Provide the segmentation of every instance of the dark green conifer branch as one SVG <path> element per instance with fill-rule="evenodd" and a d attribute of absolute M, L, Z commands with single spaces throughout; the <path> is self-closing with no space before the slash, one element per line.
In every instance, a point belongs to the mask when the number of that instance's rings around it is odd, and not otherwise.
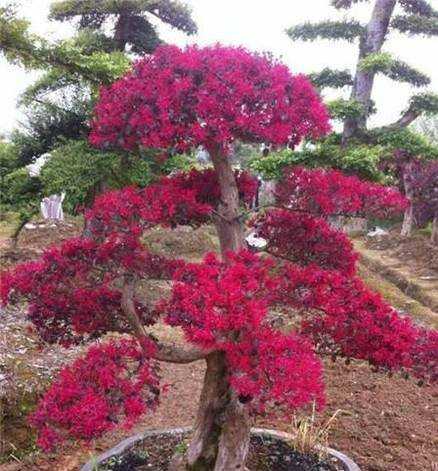
<path fill-rule="evenodd" d="M 349 21 L 332 21 L 329 20 L 318 23 L 306 23 L 291 27 L 285 31 L 292 40 L 312 41 L 318 39 L 343 40 L 351 41 L 363 35 L 365 30 L 363 26 L 358 22 L 353 20 Z"/>
<path fill-rule="evenodd" d="M 148 13 L 156 17 L 167 24 L 188 34 L 194 34 L 197 30 L 196 24 L 191 17 L 191 10 L 187 5 L 176 0 L 121 0 L 117 1 L 111 0 L 59 0 L 52 4 L 49 18 L 60 21 L 68 21 L 78 16 L 80 20 L 80 27 L 85 28 L 100 28 L 105 20 L 111 15 L 117 16 L 122 15 L 132 18 L 141 16 L 144 13 Z M 131 25 L 131 30 L 135 25 Z"/>
<path fill-rule="evenodd" d="M 420 35 L 425 35 L 429 36 L 438 35 L 438 16 L 429 17 L 418 15 L 399 15 L 395 16 L 391 23 L 392 28 L 396 29 L 401 32 L 413 35 L 419 34 Z"/>
<path fill-rule="evenodd" d="M 382 73 L 388 77 L 396 81 L 409 83 L 414 86 L 419 87 L 430 84 L 430 78 L 423 73 L 415 69 L 408 64 L 400 60 L 393 58 L 388 52 L 381 52 L 368 55 L 359 62 L 359 70 L 367 72 Z"/>
<path fill-rule="evenodd" d="M 438 94 L 430 92 L 424 92 L 426 93 L 417 94 L 412 97 L 411 96 L 409 108 L 428 115 L 433 115 L 438 114 Z"/>
<path fill-rule="evenodd" d="M 338 9 L 349 9 L 354 4 L 363 2 L 367 2 L 370 0 L 331 0 L 331 5 Z"/>
<path fill-rule="evenodd" d="M 340 98 L 340 99 L 333 100 L 326 103 L 332 118 L 343 121 L 348 118 L 354 118 L 365 115 L 368 116 L 376 111 L 373 102 L 370 103 L 369 109 L 365 110 L 362 104 L 357 101 L 352 99 L 348 100 Z"/>
<path fill-rule="evenodd" d="M 409 14 L 425 16 L 426 17 L 432 17 L 437 15 L 438 13 L 430 4 L 427 0 L 398 0 L 404 10 Z"/>
<path fill-rule="evenodd" d="M 390 68 L 387 72 L 384 72 L 388 77 L 396 81 L 409 83 L 414 86 L 419 87 L 429 85 L 431 81 L 429 77 L 425 74 L 419 71 L 412 67 L 408 64 L 402 61 L 398 60 L 394 60 Z"/>
<path fill-rule="evenodd" d="M 351 86 L 353 83 L 353 79 L 351 73 L 347 70 L 337 70 L 331 69 L 327 67 L 320 72 L 316 72 L 309 74 L 309 78 L 316 87 L 320 89 L 325 88 L 341 88 L 345 86 Z"/>

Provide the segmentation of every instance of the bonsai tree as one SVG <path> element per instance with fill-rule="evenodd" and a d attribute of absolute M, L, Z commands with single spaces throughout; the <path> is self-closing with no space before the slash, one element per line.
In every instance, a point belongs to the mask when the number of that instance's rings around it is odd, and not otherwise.
<path fill-rule="evenodd" d="M 431 222 L 432 226 L 431 235 L 431 244 L 438 245 L 438 160 L 426 163 L 420 162 L 416 170 L 414 178 L 415 179 L 414 186 L 419 189 L 414 206 L 416 216 L 420 221 Z"/>
<path fill-rule="evenodd" d="M 426 0 L 373 0 L 369 23 L 364 25 L 354 19 L 344 19 L 340 21 L 323 21 L 315 24 L 305 23 L 288 28 L 287 33 L 292 40 L 313 41 L 323 39 L 353 41 L 358 40 L 359 53 L 354 78 L 349 71 L 326 68 L 311 75 L 313 83 L 319 87 L 340 88 L 351 85 L 351 100 L 336 100 L 331 107 L 335 116 L 342 120 L 344 125 L 342 138 L 344 145 L 353 138 L 363 138 L 367 133 L 367 121 L 374 107 L 371 97 L 376 76 L 381 73 L 395 81 L 407 83 L 415 87 L 423 87 L 431 84 L 428 76 L 383 50 L 389 38 L 389 34 L 395 31 L 404 34 L 432 37 L 438 35 L 438 11 Z M 385 127 L 386 131 L 399 130 L 408 126 L 421 115 L 438 113 L 438 98 L 436 94 L 424 92 L 413 95 L 407 108 L 396 122 Z M 361 0 L 330 0 L 331 5 L 337 9 L 348 10 Z"/>
<path fill-rule="evenodd" d="M 431 237 L 430 242 L 435 245 L 438 243 L 438 160 L 425 161 L 420 158 L 415 158 L 403 152 L 397 152 L 395 160 L 395 167 L 397 172 L 401 178 L 406 196 L 410 199 L 411 203 L 405 211 L 405 215 L 402 230 L 402 235 L 409 235 L 414 221 L 420 227 L 424 227 L 430 222 L 432 226 Z"/>
<path fill-rule="evenodd" d="M 97 339 L 109 332 L 119 333 L 92 345 L 86 354 L 61 372 L 30 419 L 39 431 L 39 444 L 48 451 L 67 437 L 90 439 L 118 426 L 128 426 L 156 406 L 159 396 L 158 361 L 187 364 L 204 359 L 207 366 L 192 439 L 186 453 L 175 458 L 170 467 L 175 470 L 226 471 L 244 469 L 249 447 L 250 429 L 254 415 L 272 413 L 289 415 L 309 403 L 324 404 L 322 369 L 317 353 L 367 360 L 377 369 L 411 371 L 420 381 L 437 380 L 437 333 L 413 325 L 409 318 L 403 318 L 355 276 L 355 255 L 347 238 L 326 223 L 328 215 L 369 213 L 383 215 L 402 210 L 406 200 L 395 190 L 363 182 L 333 171 L 289 168 L 277 187 L 275 206 L 255 216 L 250 222 L 267 241 L 269 255 L 252 252 L 245 247 L 244 222 L 258 184 L 248 173 L 232 170 L 228 156 L 232 141 L 294 146 L 305 136 L 320 136 L 329 130 L 327 112 L 306 77 L 292 75 L 288 68 L 268 57 L 253 54 L 244 49 L 218 46 L 202 48 L 163 47 L 137 63 L 131 73 L 101 92 L 90 138 L 92 145 L 108 148 L 115 146 L 130 150 L 146 147 L 182 152 L 201 145 L 210 152 L 213 168 L 174 174 L 142 189 L 132 187 L 101 194 L 86 215 L 90 236 L 73 239 L 47 250 L 39 260 L 21 265 L 3 276 L 2 293 L 4 302 L 13 302 L 23 297 L 29 301 L 28 317 L 46 342 L 60 342 L 65 345 Z M 172 226 L 215 224 L 222 254 L 208 254 L 200 264 L 154 256 L 142 242 L 142 235 L 156 225 Z M 151 306 L 141 295 L 141 285 L 151 279 L 173 280 L 171 292 Z M 183 330 L 186 344 L 165 344 L 149 327 L 156 322 L 164 322 Z M 288 333 L 277 331 L 272 320 L 275 313 L 292 318 L 297 329 Z"/>
<path fill-rule="evenodd" d="M 437 158 L 437 147 L 407 128 L 420 117 L 434 117 L 438 112 L 438 95 L 424 88 L 430 84 L 430 78 L 422 72 L 385 50 L 394 33 L 415 36 L 435 37 L 438 33 L 438 12 L 429 0 L 329 0 L 330 5 L 339 10 L 349 13 L 357 3 L 368 3 L 370 7 L 369 21 L 365 25 L 351 17 L 314 23 L 305 23 L 292 26 L 286 32 L 293 41 L 318 41 L 323 40 L 356 42 L 358 50 L 354 74 L 347 70 L 335 70 L 328 67 L 309 75 L 312 81 L 319 89 L 351 89 L 349 99 L 340 98 L 327 103 L 332 118 L 342 122 L 343 132 L 321 140 L 312 147 L 300 152 L 289 152 L 285 155 L 271 157 L 271 163 L 260 160 L 255 166 L 262 171 L 268 170 L 272 175 L 272 168 L 287 162 L 302 162 L 310 166 L 318 165 L 329 166 L 362 176 L 368 179 L 382 181 L 394 178 L 394 174 L 383 173 L 381 167 L 382 161 L 393 160 L 399 151 L 409 158 L 398 176 L 406 196 L 414 203 L 412 196 L 415 191 L 409 184 L 414 178 L 413 172 L 414 160 L 421 158 L 426 161 Z M 377 128 L 369 128 L 369 117 L 377 111 L 372 97 L 374 86 L 381 75 L 397 82 L 405 83 L 421 90 L 411 97 L 400 117 L 396 121 Z M 400 235 L 410 236 L 413 226 L 412 209 L 407 207 Z"/>
<path fill-rule="evenodd" d="M 155 19 L 187 34 L 193 34 L 197 33 L 197 27 L 191 16 L 191 10 L 186 4 L 176 0 L 155 0 L 151 1 L 139 0 L 124 0 L 116 2 L 108 0 L 93 1 L 89 0 L 55 0 L 51 5 L 50 18 L 59 21 L 67 21 L 78 20 L 77 25 L 80 31 L 89 33 L 94 32 L 96 37 L 100 39 L 108 48 L 124 52 L 128 44 L 132 52 L 139 54 L 151 53 L 159 45 L 163 42 L 159 37 L 155 27 L 150 20 Z M 108 31 L 108 20 L 114 20 L 113 35 L 109 36 L 104 33 L 106 25 Z"/>

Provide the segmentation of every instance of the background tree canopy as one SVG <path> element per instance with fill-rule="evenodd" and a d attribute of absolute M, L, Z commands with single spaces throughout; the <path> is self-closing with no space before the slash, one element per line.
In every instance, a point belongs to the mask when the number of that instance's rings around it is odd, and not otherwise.
<path fill-rule="evenodd" d="M 21 95 L 19 103 L 25 117 L 21 125 L 10 134 L 10 143 L 1 141 L 0 158 L 2 181 L 9 188 L 2 193 L 1 203 L 9 208 L 22 211 L 24 207 L 37 210 L 41 196 L 66 191 L 65 208 L 73 213 L 82 205 L 91 204 L 96 194 L 104 188 L 117 188 L 129 184 L 145 185 L 163 172 L 167 173 L 182 164 L 182 160 L 175 156 L 162 168 L 156 159 L 147 164 L 143 155 L 97 151 L 89 146 L 87 140 L 92 112 L 100 87 L 112 83 L 127 71 L 136 55 L 152 52 L 162 42 L 154 25 L 159 21 L 188 34 L 197 32 L 190 10 L 183 2 L 170 0 L 140 1 L 94 1 L 68 0 L 52 2 L 49 18 L 54 21 L 72 21 L 77 31 L 72 38 L 54 41 L 31 33 L 29 21 L 19 16 L 15 5 L 10 3 L 0 8 L 0 52 L 8 61 L 30 70 L 38 70 L 41 76 Z M 30 177 L 24 167 L 46 152 L 51 154 L 39 177 Z M 190 161 L 185 160 L 183 166 L 187 167 Z"/>

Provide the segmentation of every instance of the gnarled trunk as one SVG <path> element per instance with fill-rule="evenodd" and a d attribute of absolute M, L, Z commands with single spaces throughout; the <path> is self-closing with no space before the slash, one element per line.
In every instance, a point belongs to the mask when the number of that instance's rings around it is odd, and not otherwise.
<path fill-rule="evenodd" d="M 194 436 L 184 457 L 174 460 L 171 470 L 202 471 L 231 471 L 236 470 L 243 471 L 249 447 L 250 428 L 251 424 L 246 408 L 229 386 L 226 360 L 222 352 L 216 352 L 209 355 L 207 359 L 207 366 L 194 431 Z M 209 150 L 218 176 L 219 183 L 221 190 L 221 201 L 216 219 L 216 225 L 223 257 L 228 250 L 235 251 L 243 247 L 244 243 L 244 233 L 242 225 L 239 219 L 239 198 L 237 186 L 232 168 L 227 158 L 219 153 Z"/>
<path fill-rule="evenodd" d="M 218 213 L 216 221 L 216 227 L 220 243 L 222 255 L 224 256 L 227 251 L 236 251 L 244 246 L 244 230 L 239 215 L 239 193 L 233 170 L 228 159 L 216 151 L 210 149 L 209 151 L 217 174 L 221 191 L 221 200 L 218 209 Z"/>
<path fill-rule="evenodd" d="M 405 237 L 409 237 L 411 235 L 414 222 L 413 202 L 414 198 L 414 190 L 412 184 L 412 163 L 408 163 L 405 167 L 403 174 L 403 180 L 405 195 L 409 202 L 409 207 L 405 210 L 403 222 L 401 232 L 401 236 Z"/>
<path fill-rule="evenodd" d="M 431 243 L 435 245 L 438 245 L 438 212 L 436 212 L 433 219 L 432 226 Z"/>
<path fill-rule="evenodd" d="M 126 47 L 127 41 L 127 37 L 131 26 L 130 23 L 130 17 L 128 12 L 122 12 L 119 16 L 115 26 L 114 37 L 117 47 L 118 51 L 124 52 Z"/>
<path fill-rule="evenodd" d="M 227 471 L 238 470 L 243 471 L 249 447 L 250 421 L 244 405 L 238 399 L 228 384 L 226 361 L 222 352 L 217 352 L 210 355 L 207 359 L 207 367 L 196 420 L 194 428 L 194 434 L 188 449 L 185 455 L 174 459 L 170 471 Z"/>
<path fill-rule="evenodd" d="M 361 116 L 346 119 L 343 132 L 343 144 L 347 144 L 348 140 L 361 134 L 366 128 L 367 118 L 371 102 L 371 97 L 375 75 L 375 71 L 364 71 L 360 69 L 360 61 L 370 54 L 380 52 L 388 30 L 390 20 L 396 4 L 396 0 L 376 0 L 370 21 L 367 26 L 366 31 L 360 42 L 360 49 L 357 68 L 351 95 L 351 99 L 357 101 L 362 105 L 364 112 Z"/>

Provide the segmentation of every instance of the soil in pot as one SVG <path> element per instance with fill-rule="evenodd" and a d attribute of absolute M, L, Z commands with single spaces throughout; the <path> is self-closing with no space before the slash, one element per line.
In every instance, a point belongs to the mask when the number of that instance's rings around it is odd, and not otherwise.
<path fill-rule="evenodd" d="M 305 455 L 295 451 L 284 441 L 268 436 L 251 436 L 250 451 L 247 466 L 253 471 L 344 471 L 344 467 L 336 458 L 329 456 L 321 458 L 316 455 Z M 123 455 L 114 457 L 95 468 L 100 471 L 164 471 L 168 469 L 168 464 L 175 452 L 184 453 L 187 447 L 188 437 L 181 435 L 163 435 L 159 437 L 151 437 L 147 438 Z"/>

